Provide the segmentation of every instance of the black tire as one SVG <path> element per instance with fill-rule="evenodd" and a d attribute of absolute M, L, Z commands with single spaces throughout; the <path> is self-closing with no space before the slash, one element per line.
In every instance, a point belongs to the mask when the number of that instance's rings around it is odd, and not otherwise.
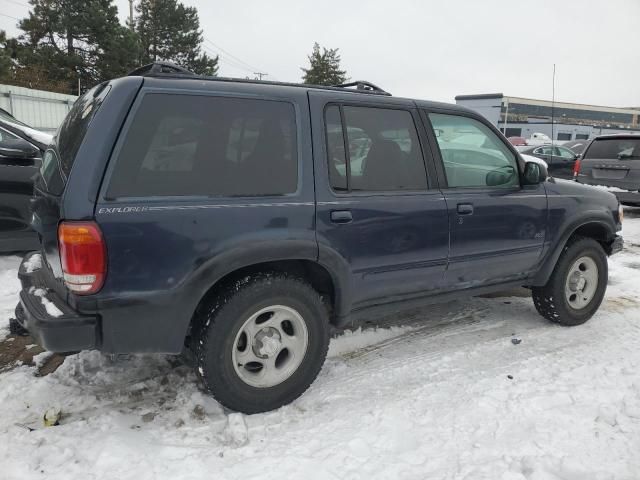
<path fill-rule="evenodd" d="M 30 334 L 29 333 L 25 328 L 21 326 L 17 320 L 13 318 L 11 318 L 9 322 L 9 327 L 10 333 L 11 335 L 20 336 L 27 336 Z"/>
<path fill-rule="evenodd" d="M 608 275 L 608 267 L 607 258 L 602 246 L 596 241 L 590 238 L 576 237 L 568 242 L 559 258 L 552 274 L 545 286 L 532 288 L 532 297 L 537 311 L 545 318 L 553 322 L 567 326 L 574 326 L 583 324 L 593 316 L 598 309 L 603 299 L 606 290 Z M 580 257 L 588 257 L 594 261 L 598 270 L 598 283 L 594 294 L 590 301 L 583 307 L 578 309 L 572 307 L 567 300 L 565 293 L 565 286 L 571 267 Z"/>
<path fill-rule="evenodd" d="M 291 402 L 304 393 L 317 376 L 326 358 L 330 336 L 329 317 L 326 307 L 320 295 L 305 280 L 282 273 L 260 273 L 230 284 L 215 298 L 210 309 L 197 320 L 194 335 L 196 373 L 202 380 L 206 388 L 221 404 L 230 409 L 249 414 L 264 412 L 278 408 Z M 308 334 L 308 342 L 302 362 L 292 374 L 281 383 L 270 387 L 257 387 L 249 385 L 239 376 L 234 367 L 232 356 L 237 336 L 244 323 L 249 317 L 262 309 L 274 305 L 283 305 L 296 310 L 304 320 Z"/>

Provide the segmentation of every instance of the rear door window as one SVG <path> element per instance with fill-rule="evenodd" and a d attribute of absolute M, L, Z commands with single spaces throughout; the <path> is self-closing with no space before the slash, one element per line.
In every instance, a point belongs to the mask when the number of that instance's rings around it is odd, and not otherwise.
<path fill-rule="evenodd" d="M 150 196 L 235 196 L 280 195 L 296 192 L 298 179 L 295 110 L 292 104 L 280 101 L 156 93 L 145 95 L 126 134 L 118 154 L 107 193 L 108 198 Z"/>
<path fill-rule="evenodd" d="M 387 191 L 424 190 L 428 188 L 427 176 L 421 148 L 412 115 L 409 111 L 383 108 L 330 105 L 325 113 L 329 174 L 332 188 L 336 191 Z"/>

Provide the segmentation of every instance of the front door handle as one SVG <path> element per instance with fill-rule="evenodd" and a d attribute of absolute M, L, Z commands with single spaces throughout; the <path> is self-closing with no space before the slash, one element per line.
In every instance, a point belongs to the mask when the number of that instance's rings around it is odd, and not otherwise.
<path fill-rule="evenodd" d="M 353 218 L 352 217 L 351 211 L 347 210 L 335 210 L 330 212 L 330 216 L 331 222 L 339 224 L 343 224 L 352 222 Z"/>
<path fill-rule="evenodd" d="M 472 204 L 468 203 L 462 203 L 457 205 L 457 213 L 460 215 L 472 215 L 474 211 L 474 208 Z"/>

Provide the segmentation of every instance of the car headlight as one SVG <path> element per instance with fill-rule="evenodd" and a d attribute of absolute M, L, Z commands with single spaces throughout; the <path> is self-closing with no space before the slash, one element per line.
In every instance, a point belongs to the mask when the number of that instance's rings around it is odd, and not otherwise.
<path fill-rule="evenodd" d="M 618 217 L 619 223 L 621 223 L 622 224 L 624 216 L 624 212 L 623 207 L 621 204 L 619 204 L 618 209 Z"/>

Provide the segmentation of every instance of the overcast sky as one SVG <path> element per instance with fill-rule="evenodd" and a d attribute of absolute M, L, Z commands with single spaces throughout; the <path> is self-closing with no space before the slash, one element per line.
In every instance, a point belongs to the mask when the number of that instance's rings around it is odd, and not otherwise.
<path fill-rule="evenodd" d="M 257 70 L 268 73 L 268 79 L 298 82 L 315 40 L 328 48 L 339 48 L 343 66 L 351 79 L 366 79 L 397 95 L 452 102 L 457 94 L 502 92 L 508 95 L 544 99 L 551 99 L 553 62 L 556 66 L 556 100 L 614 106 L 640 106 L 640 0 L 449 0 L 429 1 L 407 0 L 324 0 L 186 0 L 182 3 L 197 6 L 208 52 L 220 53 L 220 75 L 250 77 Z M 0 13 L 21 18 L 27 11 L 26 0 L 0 0 Z M 15 20 L 0 15 L 0 27 L 15 35 Z M 128 0 L 116 0 L 122 20 L 128 15 Z"/>

